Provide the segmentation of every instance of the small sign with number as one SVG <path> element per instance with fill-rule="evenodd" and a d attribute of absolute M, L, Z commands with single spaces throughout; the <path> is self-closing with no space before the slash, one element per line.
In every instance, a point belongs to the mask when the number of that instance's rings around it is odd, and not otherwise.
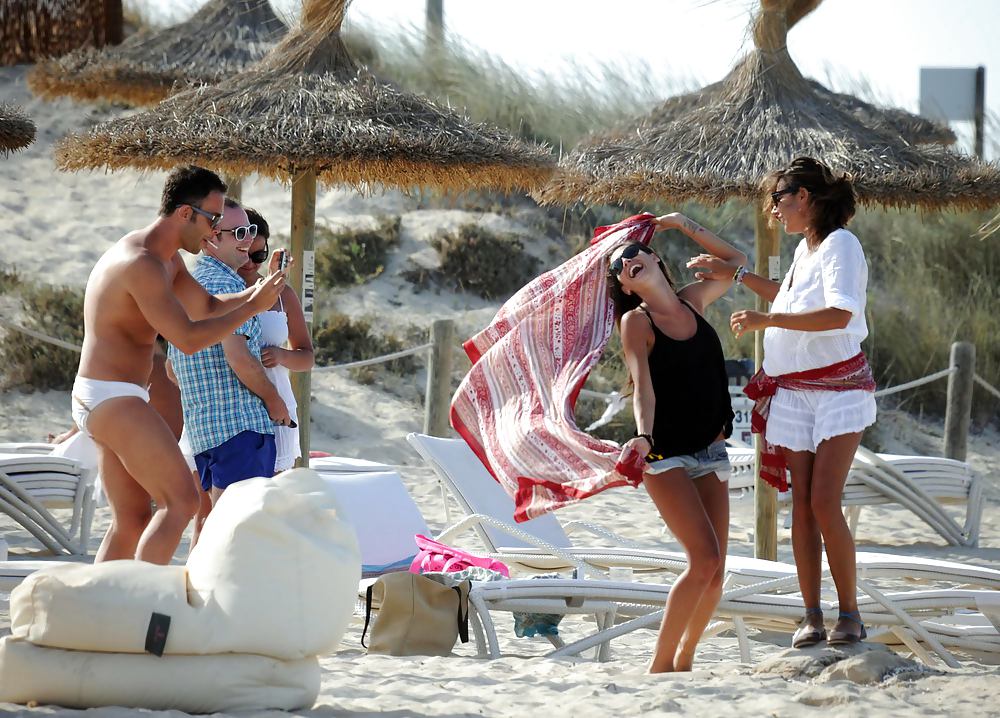
<path fill-rule="evenodd" d="M 311 250 L 303 251 L 302 284 L 302 293 L 301 300 L 304 317 L 307 323 L 313 323 L 314 297 L 315 271 L 315 251 Z"/>

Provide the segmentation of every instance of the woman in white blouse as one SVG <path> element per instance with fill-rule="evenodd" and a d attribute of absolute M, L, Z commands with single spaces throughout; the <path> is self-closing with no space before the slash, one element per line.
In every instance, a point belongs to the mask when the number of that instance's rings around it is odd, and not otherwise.
<path fill-rule="evenodd" d="M 757 403 L 755 419 L 766 440 L 761 476 L 780 489 L 786 488 L 785 467 L 791 472 L 793 504 L 793 548 L 806 614 L 792 641 L 797 648 L 812 645 L 826 639 L 830 645 L 856 643 L 866 635 L 857 610 L 855 546 L 841 509 L 841 498 L 847 475 L 864 429 L 875 421 L 874 380 L 860 345 L 868 333 L 865 314 L 868 267 L 858 238 L 844 227 L 855 212 L 855 195 L 849 176 L 835 175 L 825 164 L 804 156 L 765 178 L 766 207 L 789 235 L 803 234 L 788 272 L 780 284 L 702 254 L 688 263 L 713 273 L 734 271 L 734 279 L 773 304 L 770 312 L 738 311 L 731 315 L 731 328 L 737 336 L 764 329 L 764 366 L 746 390 Z M 840 616 L 827 640 L 820 603 L 821 552 L 824 541 L 839 600 Z"/>

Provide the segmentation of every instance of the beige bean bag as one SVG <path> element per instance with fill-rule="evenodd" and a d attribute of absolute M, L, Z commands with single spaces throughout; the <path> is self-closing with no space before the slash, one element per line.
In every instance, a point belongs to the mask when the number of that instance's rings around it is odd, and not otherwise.
<path fill-rule="evenodd" d="M 167 656 L 115 654 L 63 650 L 35 646 L 23 640 L 7 636 L 0 640 L 0 702 L 53 704 L 74 708 L 109 706 L 136 706 L 156 710 L 177 710 L 192 713 L 207 713 L 273 709 L 294 710 L 312 708 L 320 688 L 320 668 L 315 656 L 290 662 L 257 655 L 224 654 L 208 656 Z"/>
<path fill-rule="evenodd" d="M 11 593 L 12 634 L 40 646 L 78 650 L 123 653 L 144 653 L 153 613 L 170 617 L 162 650 L 167 655 L 190 654 L 253 653 L 289 661 L 334 651 L 351 617 L 360 577 L 360 555 L 353 530 L 343 518 L 328 484 L 310 469 L 294 469 L 275 477 L 248 480 L 229 487 L 206 521 L 198 544 L 185 566 L 157 566 L 135 561 L 117 561 L 94 565 L 63 565 L 35 572 Z"/>

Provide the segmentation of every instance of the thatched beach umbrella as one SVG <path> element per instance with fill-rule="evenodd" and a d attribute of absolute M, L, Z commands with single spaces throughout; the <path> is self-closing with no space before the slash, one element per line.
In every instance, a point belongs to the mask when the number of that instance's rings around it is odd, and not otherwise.
<path fill-rule="evenodd" d="M 287 28 L 275 14 L 267 0 L 210 0 L 187 20 L 163 29 L 145 29 L 131 36 L 119 45 L 102 49 L 84 48 L 57 58 L 40 61 L 27 75 L 28 86 L 36 94 L 47 99 L 65 96 L 84 101 L 108 100 L 138 106 L 155 104 L 170 95 L 176 85 L 214 83 L 246 69 L 263 58 L 285 35 Z"/>
<path fill-rule="evenodd" d="M 155 104 L 186 85 L 211 84 L 243 71 L 259 61 L 286 35 L 287 27 L 274 13 L 268 0 L 210 0 L 185 21 L 159 30 L 146 29 L 132 35 L 119 45 L 102 49 L 84 48 L 60 57 L 41 61 L 28 73 L 27 84 L 34 93 L 48 100 L 64 96 L 84 101 L 106 100 L 139 106 Z M 241 175 L 226 176 L 231 196 L 241 197 Z"/>
<path fill-rule="evenodd" d="M 433 187 L 448 190 L 487 188 L 505 190 L 537 188 L 550 177 L 555 161 L 547 148 L 528 144 L 497 128 L 469 122 L 452 111 L 381 82 L 351 59 L 339 35 L 346 8 L 346 0 L 305 0 L 300 26 L 255 68 L 214 85 L 177 93 L 151 110 L 100 124 L 86 135 L 69 138 L 56 150 L 61 169 L 108 168 L 168 169 L 180 163 L 195 162 L 240 175 L 253 172 L 292 183 L 291 251 L 296 260 L 291 277 L 311 321 L 313 243 L 317 179 L 328 184 L 348 184 L 369 192 L 374 187 Z M 294 374 L 302 422 L 303 456 L 308 456 L 309 374 Z"/>
<path fill-rule="evenodd" d="M 120 41 L 122 15 L 121 0 L 0 0 L 0 65 L 11 65 L 35 61 L 40 58 L 66 53 L 84 46 L 99 46 Z"/>
<path fill-rule="evenodd" d="M 785 47 L 788 28 L 817 6 L 820 0 L 763 0 L 753 25 L 754 49 L 720 82 L 701 91 L 670 100 L 643 117 L 612 131 L 587 137 L 562 161 L 555 177 L 537 196 L 544 203 L 597 203 L 695 200 L 715 204 L 734 198 L 757 202 L 761 177 L 800 155 L 812 155 L 839 170 L 850 171 L 862 203 L 894 206 L 985 208 L 1000 203 L 1000 170 L 994 165 L 981 163 L 938 146 L 915 144 L 929 137 L 926 126 L 906 119 L 899 111 L 886 112 L 830 91 L 802 76 Z M 757 506 L 756 555 L 772 559 L 776 556 L 775 493 L 758 478 L 755 499 Z M 756 211 L 756 272 L 772 276 L 770 259 L 778 256 L 778 234 L 760 211 Z M 761 336 L 757 332 L 755 351 L 758 367 L 762 355 Z"/>
<path fill-rule="evenodd" d="M 13 151 L 21 149 L 29 145 L 34 141 L 36 133 L 36 125 L 19 107 L 4 103 L 0 103 L 0 151 L 6 155 Z"/>
<path fill-rule="evenodd" d="M 915 144 L 936 137 L 947 139 L 949 134 L 934 130 L 933 125 L 898 110 L 885 112 L 845 95 L 834 93 L 803 77 L 786 50 L 786 11 L 799 0 L 764 0 L 753 25 L 755 48 L 718 84 L 667 101 L 644 116 L 618 128 L 586 138 L 560 163 L 560 170 L 538 195 L 542 203 L 645 201 L 669 199 L 720 203 L 734 197 L 754 201 L 759 197 L 758 182 L 767 173 L 799 155 L 811 155 L 853 175 L 860 199 L 866 203 L 899 206 L 986 208 L 1000 200 L 1000 174 L 995 166 L 979 163 L 940 147 Z"/>

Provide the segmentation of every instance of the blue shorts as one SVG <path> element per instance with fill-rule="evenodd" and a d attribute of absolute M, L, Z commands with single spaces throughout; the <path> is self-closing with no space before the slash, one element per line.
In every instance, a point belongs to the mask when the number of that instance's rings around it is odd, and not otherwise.
<path fill-rule="evenodd" d="M 689 455 L 683 455 L 671 457 L 649 463 L 644 471 L 648 474 L 657 474 L 678 468 L 685 468 L 690 479 L 696 479 L 714 472 L 720 481 L 728 481 L 731 471 L 731 466 L 726 449 L 725 440 L 720 440 L 713 443 L 704 449 Z"/>
<path fill-rule="evenodd" d="M 219 446 L 196 455 L 195 461 L 203 490 L 208 491 L 213 487 L 223 489 L 236 482 L 255 477 L 271 477 L 274 473 L 276 454 L 275 440 L 273 435 L 248 431 L 244 431 L 231 438 Z"/>

